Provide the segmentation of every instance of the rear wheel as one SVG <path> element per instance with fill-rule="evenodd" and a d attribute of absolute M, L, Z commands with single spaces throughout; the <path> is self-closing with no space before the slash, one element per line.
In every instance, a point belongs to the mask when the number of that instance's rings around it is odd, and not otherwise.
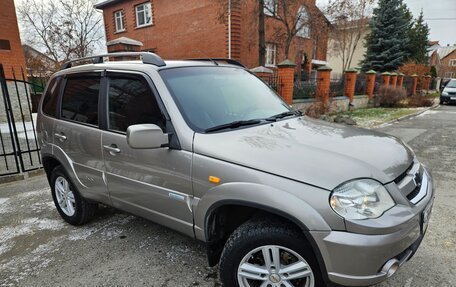
<path fill-rule="evenodd" d="M 98 204 L 90 203 L 81 196 L 75 186 L 71 182 L 62 166 L 58 166 L 52 171 L 50 182 L 54 203 L 59 213 L 64 220 L 73 225 L 81 225 L 89 221 L 92 217 L 97 207 Z"/>
<path fill-rule="evenodd" d="M 313 252 L 301 232 L 286 223 L 278 221 L 277 222 L 252 220 L 240 226 L 229 238 L 222 253 L 220 264 L 220 277 L 224 286 L 249 287 L 306 287 L 325 286 L 321 278 L 321 274 Z"/>

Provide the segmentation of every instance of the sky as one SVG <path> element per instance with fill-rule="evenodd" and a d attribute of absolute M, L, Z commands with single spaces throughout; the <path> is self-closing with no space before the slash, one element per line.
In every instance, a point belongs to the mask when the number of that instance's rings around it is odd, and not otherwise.
<path fill-rule="evenodd" d="M 424 17 L 430 29 L 430 40 L 435 41 L 440 41 L 440 45 L 444 46 L 449 45 L 456 45 L 456 0 L 404 0 L 404 1 L 416 18 L 422 9 L 424 14 Z M 328 0 L 316 0 L 318 7 L 324 7 Z"/>
<path fill-rule="evenodd" d="M 456 45 L 456 0 L 404 0 L 414 15 L 418 16 L 422 8 L 423 9 L 424 17 L 430 28 L 430 40 L 435 41 L 440 41 L 440 45 L 444 46 L 449 45 Z M 318 6 L 323 7 L 329 0 L 316 0 Z M 16 6 L 24 0 L 15 0 Z"/>

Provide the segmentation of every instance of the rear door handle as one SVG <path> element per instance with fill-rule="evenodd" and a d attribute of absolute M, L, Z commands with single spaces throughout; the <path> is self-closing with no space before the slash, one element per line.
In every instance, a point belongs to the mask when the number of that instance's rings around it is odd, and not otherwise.
<path fill-rule="evenodd" d="M 54 134 L 57 139 L 62 142 L 66 141 L 67 139 L 67 137 L 62 133 L 56 133 Z"/>
<path fill-rule="evenodd" d="M 110 145 L 103 145 L 103 148 L 108 151 L 111 155 L 115 155 L 121 152 L 121 150 L 116 146 L 118 145 L 112 144 Z"/>

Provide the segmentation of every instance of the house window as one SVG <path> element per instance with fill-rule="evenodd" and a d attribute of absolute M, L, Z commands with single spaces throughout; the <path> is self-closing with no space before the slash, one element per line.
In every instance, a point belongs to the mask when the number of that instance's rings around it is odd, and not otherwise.
<path fill-rule="evenodd" d="M 298 10 L 296 22 L 296 29 L 297 31 L 296 36 L 304 38 L 310 38 L 309 14 L 306 7 L 305 6 L 301 6 L 299 10 Z"/>
<path fill-rule="evenodd" d="M 123 19 L 124 15 L 123 11 L 118 11 L 114 13 L 115 22 L 116 32 L 120 32 L 125 31 L 124 23 Z"/>
<path fill-rule="evenodd" d="M 154 22 L 152 20 L 152 16 L 151 3 L 149 2 L 137 6 L 135 7 L 136 11 L 136 23 L 137 27 L 141 27 L 150 25 Z"/>
<path fill-rule="evenodd" d="M 0 39 L 0 50 L 11 50 L 10 41 L 8 40 Z"/>
<path fill-rule="evenodd" d="M 278 8 L 278 1 L 276 0 L 264 0 L 264 14 L 266 15 L 273 16 L 277 16 Z"/>
<path fill-rule="evenodd" d="M 266 43 L 266 60 L 265 62 L 266 66 L 275 66 L 276 64 L 277 46 L 277 45 L 272 43 L 268 43 L 267 45 Z"/>
<path fill-rule="evenodd" d="M 455 73 L 452 72 L 447 72 L 444 74 L 444 78 L 453 78 L 453 74 Z"/>
<path fill-rule="evenodd" d="M 452 67 L 456 66 L 456 59 L 451 59 L 449 62 L 449 66 L 454 66 Z"/>

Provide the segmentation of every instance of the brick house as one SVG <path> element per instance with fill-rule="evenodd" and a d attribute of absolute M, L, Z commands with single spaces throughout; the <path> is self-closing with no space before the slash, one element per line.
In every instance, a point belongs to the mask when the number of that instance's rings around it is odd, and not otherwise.
<path fill-rule="evenodd" d="M 430 58 L 430 65 L 436 67 L 437 75 L 442 78 L 456 78 L 456 46 L 446 46 L 444 47 L 440 47 L 435 50 L 432 54 Z"/>
<path fill-rule="evenodd" d="M 106 0 L 95 5 L 97 9 L 103 10 L 108 52 L 123 51 L 152 51 L 167 59 L 204 58 L 232 58 L 238 60 L 251 69 L 259 65 L 258 6 L 258 1 L 254 0 L 235 1 L 231 0 Z M 301 29 L 290 45 L 289 56 L 297 65 L 296 73 L 308 75 L 319 66 L 326 65 L 327 41 L 329 23 L 315 5 L 315 0 L 305 0 L 305 5 L 293 8 L 295 13 L 306 13 L 320 19 L 323 24 L 315 28 L 310 25 Z M 266 58 L 266 66 L 273 67 L 285 59 L 283 40 L 278 35 L 283 35 L 284 30 L 283 24 L 278 21 L 277 16 L 267 11 L 265 18 Z M 266 0 L 267 5 L 274 5 L 274 0 Z"/>
<path fill-rule="evenodd" d="M 14 3 L 14 0 L 2 0 L 0 12 L 0 64 L 3 68 L 6 78 L 12 78 L 12 73 L 11 71 L 13 67 L 17 75 L 20 75 L 21 68 L 26 69 L 25 60 L 20 38 L 18 25 Z"/>

